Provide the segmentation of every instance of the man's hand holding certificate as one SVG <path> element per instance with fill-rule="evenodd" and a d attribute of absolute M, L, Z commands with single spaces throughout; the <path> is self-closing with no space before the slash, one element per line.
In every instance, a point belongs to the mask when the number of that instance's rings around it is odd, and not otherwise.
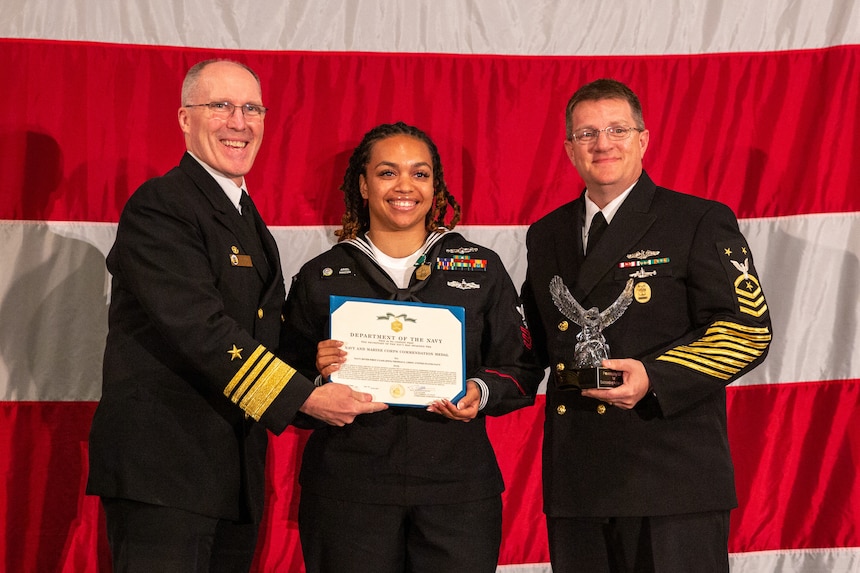
<path fill-rule="evenodd" d="M 331 338 L 344 342 L 342 349 L 348 353 L 346 361 L 331 375 L 332 381 L 349 385 L 355 390 L 370 393 L 374 400 L 394 405 L 424 407 L 438 400 L 446 400 L 456 403 L 465 393 L 465 313 L 461 307 L 455 307 L 331 296 Z"/>

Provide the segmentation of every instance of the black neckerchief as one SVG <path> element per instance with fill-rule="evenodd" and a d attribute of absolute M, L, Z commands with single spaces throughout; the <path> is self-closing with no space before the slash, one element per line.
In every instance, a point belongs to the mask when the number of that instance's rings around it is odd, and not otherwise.
<path fill-rule="evenodd" d="M 410 285 L 404 289 L 398 288 L 392 279 L 382 268 L 376 258 L 371 247 L 364 234 L 358 237 L 341 243 L 352 247 L 365 256 L 354 256 L 357 264 L 373 281 L 387 292 L 390 300 L 414 302 L 421 302 L 417 295 L 420 290 L 424 288 L 429 281 L 416 279 L 414 271 L 410 281 Z M 442 238 L 448 235 L 457 234 L 450 231 L 440 229 L 439 231 L 431 232 L 426 239 L 421 251 L 425 264 L 436 258 L 443 242 Z"/>

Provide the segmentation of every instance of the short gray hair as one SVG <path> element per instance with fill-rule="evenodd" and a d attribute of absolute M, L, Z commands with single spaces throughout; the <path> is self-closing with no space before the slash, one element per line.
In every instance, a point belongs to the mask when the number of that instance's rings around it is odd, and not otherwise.
<path fill-rule="evenodd" d="M 199 78 L 203 70 L 208 66 L 215 63 L 224 62 L 237 65 L 248 71 L 255 79 L 259 87 L 261 87 L 261 83 L 258 75 L 249 67 L 242 63 L 227 59 L 210 59 L 199 62 L 190 68 L 186 74 L 182 85 L 181 96 L 181 106 L 189 104 L 192 96 L 197 89 Z"/>

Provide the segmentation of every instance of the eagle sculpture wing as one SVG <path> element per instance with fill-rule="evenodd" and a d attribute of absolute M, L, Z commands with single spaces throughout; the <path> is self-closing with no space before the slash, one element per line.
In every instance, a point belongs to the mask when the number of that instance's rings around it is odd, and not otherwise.
<path fill-rule="evenodd" d="M 601 330 L 612 324 L 625 312 L 632 302 L 633 296 L 633 279 L 629 279 L 626 284 L 625 288 L 613 304 L 609 307 L 600 313 L 600 326 Z"/>
<path fill-rule="evenodd" d="M 566 317 L 581 326 L 586 322 L 585 316 L 586 311 L 576 300 L 571 294 L 561 278 L 557 275 L 551 279 L 549 288 L 553 301 L 560 312 Z"/>

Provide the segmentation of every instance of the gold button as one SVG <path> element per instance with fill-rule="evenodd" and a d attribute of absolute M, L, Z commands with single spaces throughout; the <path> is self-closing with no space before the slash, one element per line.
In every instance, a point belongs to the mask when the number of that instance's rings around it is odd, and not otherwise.
<path fill-rule="evenodd" d="M 285 318 L 283 314 L 281 314 L 280 317 L 281 322 L 283 323 L 285 322 Z"/>
<path fill-rule="evenodd" d="M 565 367 L 564 363 L 558 363 L 556 367 L 557 372 L 560 372 L 564 370 L 565 368 Z"/>
<path fill-rule="evenodd" d="M 262 308 L 259 308 L 257 313 L 258 317 L 258 318 L 262 319 L 264 315 L 263 310 Z"/>
<path fill-rule="evenodd" d="M 599 404 L 597 407 L 597 413 L 601 415 L 605 414 L 606 410 L 606 406 L 603 404 Z"/>
<path fill-rule="evenodd" d="M 562 415 L 566 414 L 566 406 L 564 405 L 560 405 L 557 407 L 557 411 L 558 415 Z"/>
<path fill-rule="evenodd" d="M 567 330 L 569 328 L 569 324 L 568 321 L 561 321 L 558 325 L 558 329 L 563 332 Z"/>

